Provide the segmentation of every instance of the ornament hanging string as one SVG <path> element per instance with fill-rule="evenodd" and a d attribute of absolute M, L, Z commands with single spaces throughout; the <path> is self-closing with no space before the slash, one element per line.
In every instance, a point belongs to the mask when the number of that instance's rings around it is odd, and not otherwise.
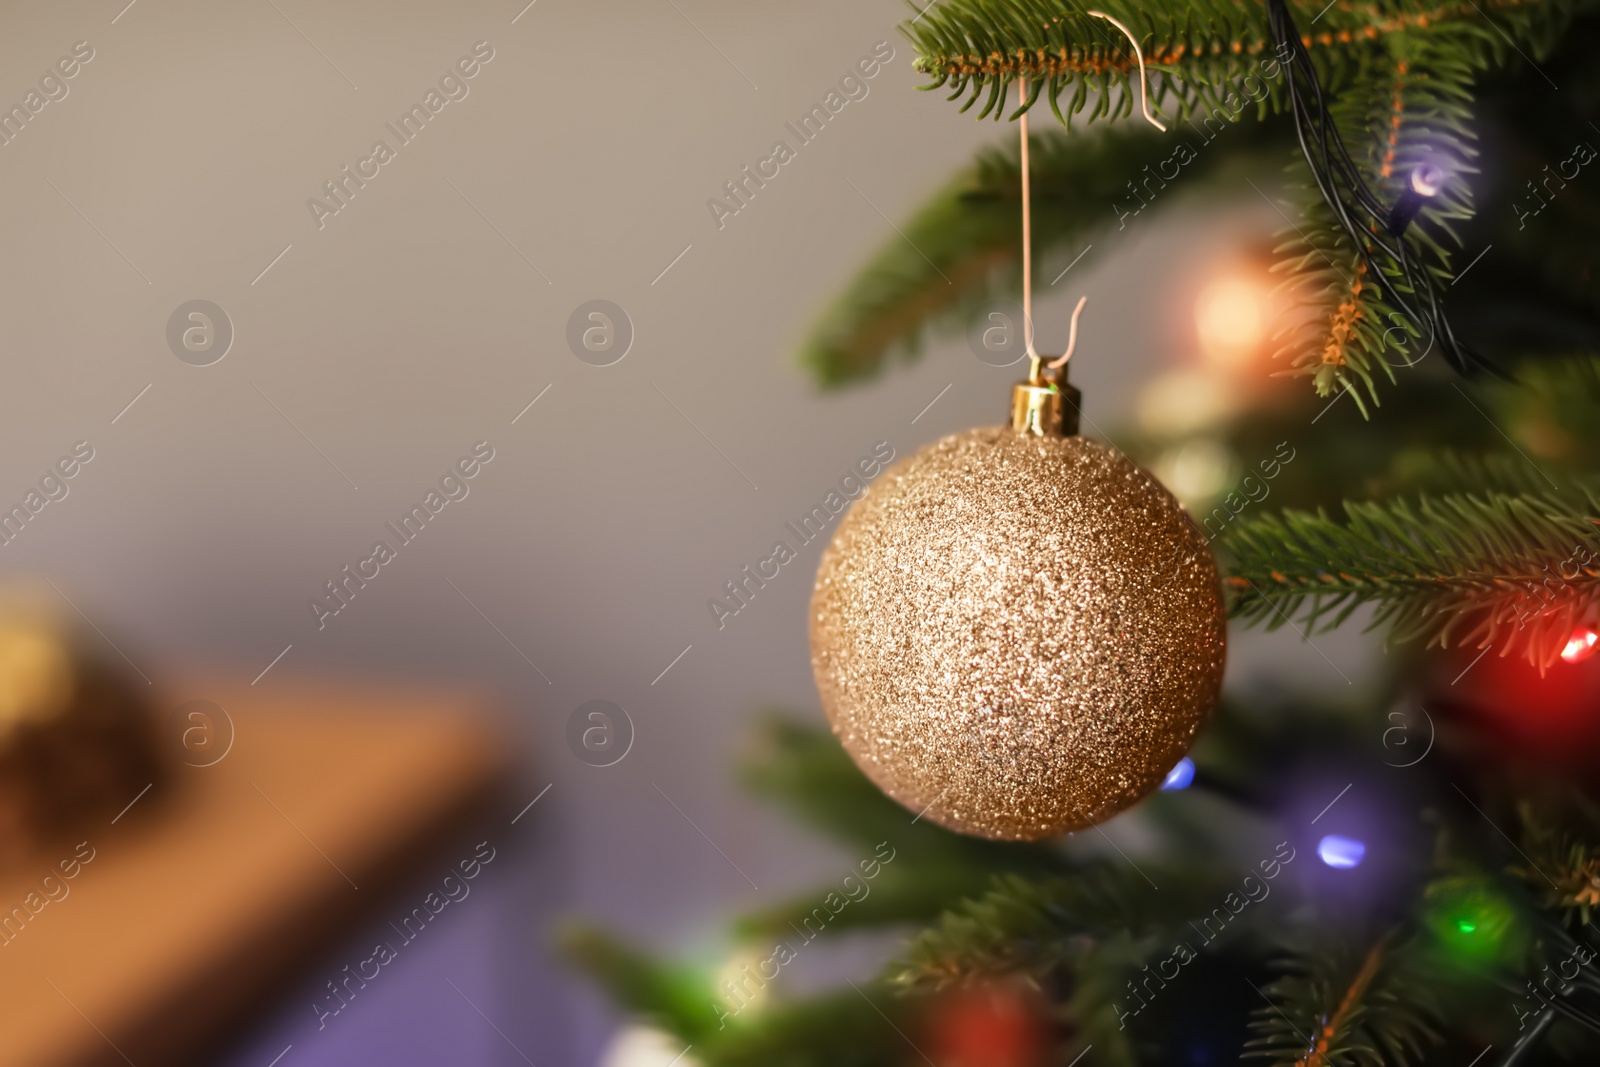
<path fill-rule="evenodd" d="M 1068 344 L 1064 353 L 1047 363 L 1035 347 L 1033 321 L 1032 278 L 1031 195 L 1029 148 L 1028 113 L 1030 100 L 1027 79 L 1019 79 L 1020 170 L 1021 174 L 1023 307 L 1025 349 L 1030 361 L 1030 381 L 1043 385 L 1045 369 L 1058 370 L 1064 367 L 1075 351 L 1079 319 L 1087 300 L 1086 296 L 1080 297 L 1071 318 Z M 1150 107 L 1147 74 L 1141 48 L 1136 38 L 1124 23 L 1109 14 L 1092 10 L 1086 14 L 1108 21 L 1127 37 L 1134 51 L 1139 70 L 1141 111 L 1145 120 L 1163 132 L 1168 128 L 1154 116 Z"/>
<path fill-rule="evenodd" d="M 1079 318 L 1088 298 L 1081 296 L 1072 315 L 1068 345 L 1063 355 L 1047 364 L 1035 347 L 1033 323 L 1031 251 L 1031 198 L 1027 101 L 1028 91 L 1026 78 L 1019 82 L 1019 101 L 1024 107 L 1019 119 L 1022 216 L 1022 256 L 1024 332 L 1026 353 L 1030 360 L 1030 381 L 1040 385 L 1044 382 L 1043 372 L 1045 368 L 1058 369 L 1068 361 L 1075 350 Z"/>

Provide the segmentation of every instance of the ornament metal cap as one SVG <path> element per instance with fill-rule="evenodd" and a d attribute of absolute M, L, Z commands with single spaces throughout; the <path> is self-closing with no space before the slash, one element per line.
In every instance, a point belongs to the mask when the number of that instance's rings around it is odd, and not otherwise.
<path fill-rule="evenodd" d="M 1030 366 L 1028 379 L 1013 386 L 1011 421 L 1012 430 L 1020 434 L 1043 437 L 1072 437 L 1078 435 L 1081 392 L 1067 382 L 1067 366 L 1076 348 L 1079 319 L 1088 297 L 1080 297 L 1072 315 L 1067 350 L 1060 356 L 1049 360 L 1037 352 L 1033 344 L 1030 313 L 1025 311 L 1025 337 Z"/>
<path fill-rule="evenodd" d="M 1081 402 L 1081 391 L 1063 381 L 1058 383 L 1042 378 L 1018 382 L 1013 388 L 1010 423 L 1013 430 L 1020 434 L 1045 437 L 1074 437 L 1079 431 L 1079 409 Z"/>

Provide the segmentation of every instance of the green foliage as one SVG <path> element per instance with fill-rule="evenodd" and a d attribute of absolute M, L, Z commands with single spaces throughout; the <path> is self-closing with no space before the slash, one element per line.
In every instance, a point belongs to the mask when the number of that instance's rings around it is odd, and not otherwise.
<path fill-rule="evenodd" d="M 858 855 L 869 856 L 880 842 L 889 842 L 895 857 L 873 880 L 871 893 L 829 920 L 831 930 L 933 921 L 947 908 L 984 890 L 997 871 L 1036 876 L 1064 870 L 1067 862 L 1052 846 L 1003 844 L 961 836 L 914 817 L 864 778 L 830 733 L 811 730 L 782 715 L 767 715 L 744 765 L 743 779 L 750 790 L 790 810 L 799 819 L 843 842 Z M 735 924 L 735 932 L 745 940 L 784 935 L 804 922 L 821 903 L 824 894 L 812 892 L 745 916 Z"/>
<path fill-rule="evenodd" d="M 856 989 L 846 988 L 803 1000 L 792 1001 L 763 1008 L 757 1017 L 741 1016 L 694 1048 L 696 1061 L 715 1067 L 872 1067 L 916 1060 L 917 1052 L 904 1035 L 915 1023 L 914 1007 L 889 995 L 879 984 L 869 984 Z"/>
<path fill-rule="evenodd" d="M 896 998 L 876 982 L 806 1000 L 777 1002 L 734 1012 L 727 1009 L 710 973 L 691 968 L 664 965 L 589 927 L 572 927 L 560 939 L 564 954 L 600 985 L 620 1008 L 661 1028 L 694 1049 L 694 1061 L 716 1067 L 804 1067 L 823 1063 L 845 1067 L 872 1067 L 898 1059 L 907 1049 L 906 1040 L 895 1027 L 908 1027 L 916 1005 Z"/>
<path fill-rule="evenodd" d="M 1043 0 L 946 0 L 902 27 L 918 53 L 915 66 L 930 77 L 929 89 L 947 88 L 966 110 L 983 101 L 980 117 L 1005 114 L 1004 91 L 1025 77 L 1064 122 L 1088 108 L 1088 121 L 1133 115 L 1139 86 L 1137 58 L 1126 37 L 1106 20 L 1089 15 L 1086 8 Z M 1279 77 L 1262 7 L 1229 0 L 1195 0 L 1158 6 L 1117 0 L 1096 6 L 1128 27 L 1140 44 L 1151 78 L 1152 104 L 1182 117 L 1227 106 L 1230 94 L 1254 96 L 1250 75 L 1263 73 L 1272 83 Z M 1307 42 L 1329 87 L 1337 89 L 1363 76 L 1375 42 L 1395 34 L 1426 36 L 1448 33 L 1478 18 L 1470 4 L 1337 4 L 1318 17 L 1318 4 L 1292 4 L 1303 32 L 1317 19 Z M 1497 15 L 1524 6 L 1513 0 L 1495 0 L 1483 6 Z M 1062 96 L 1069 102 L 1064 112 L 1058 108 Z"/>
<path fill-rule="evenodd" d="M 1425 256 L 1444 286 L 1454 277 L 1448 266 L 1456 239 L 1452 224 L 1471 218 L 1473 211 L 1470 177 L 1476 152 L 1470 121 L 1471 85 L 1486 46 L 1481 24 L 1461 23 L 1453 31 L 1414 39 L 1398 34 L 1385 38 L 1386 50 L 1369 58 L 1361 76 L 1335 96 L 1329 110 L 1368 185 L 1384 203 L 1395 203 L 1419 163 L 1444 161 L 1454 174 L 1406 236 L 1414 255 Z M 1277 266 L 1299 304 L 1299 324 L 1286 335 L 1284 349 L 1296 374 L 1312 376 L 1319 395 L 1331 396 L 1348 390 L 1358 407 L 1379 400 L 1378 377 L 1396 381 L 1396 369 L 1409 366 L 1437 347 L 1437 339 L 1425 335 L 1426 324 L 1412 321 L 1400 312 L 1391 294 L 1395 288 L 1420 301 L 1403 277 L 1398 262 L 1384 255 L 1378 258 L 1384 276 L 1372 278 L 1362 252 L 1372 255 L 1373 243 L 1357 249 L 1313 184 L 1303 156 L 1294 159 L 1286 192 L 1283 256 Z"/>
<path fill-rule="evenodd" d="M 1474 82 L 1485 72 L 1531 53 L 1542 57 L 1582 4 L 1500 0 L 1483 4 L 1291 4 L 1316 71 L 1330 97 L 1334 123 L 1371 189 L 1392 204 L 1419 162 L 1444 163 L 1452 178 L 1405 240 L 1446 288 L 1454 278 L 1455 226 L 1473 215 L 1469 178 L 1476 153 L 1471 111 Z M 1087 108 L 1087 121 L 1130 116 L 1141 91 L 1138 68 L 1127 40 L 1104 20 L 1045 0 L 949 0 L 906 26 L 919 55 L 917 66 L 968 109 L 983 100 L 980 115 L 1002 116 L 1008 87 L 1027 78 L 1035 98 L 1042 92 L 1064 124 Z M 1408 290 L 1396 260 L 1379 258 L 1380 277 L 1371 277 L 1364 259 L 1310 180 L 1303 158 L 1296 149 L 1286 201 L 1282 268 L 1304 311 L 1285 346 L 1294 372 L 1312 377 L 1321 396 L 1352 389 L 1359 406 L 1378 399 L 1378 377 L 1389 379 L 1435 341 L 1396 310 L 1392 289 Z M 1204 114 L 1237 115 L 1249 99 L 1263 119 L 1284 103 L 1283 60 L 1265 37 L 1260 9 L 1226 0 L 1196 0 L 1157 8 L 1125 3 L 1104 5 L 1137 37 L 1151 71 L 1150 96 L 1180 121 Z"/>
<path fill-rule="evenodd" d="M 1014 875 L 999 878 L 989 892 L 954 906 L 912 941 L 894 978 L 903 986 L 938 990 L 953 984 L 979 982 L 1005 975 L 1022 974 L 1040 980 L 1064 965 L 1071 940 L 1086 933 L 1098 938 L 1147 932 L 1158 915 L 1164 920 L 1182 897 L 1174 892 L 1161 899 L 1154 886 L 1126 865 L 1098 863 L 1076 869 L 1070 877 L 1031 881 Z"/>
<path fill-rule="evenodd" d="M 586 926 L 573 926 L 562 932 L 559 945 L 564 955 L 594 979 L 622 1009 L 647 1020 L 690 1043 L 701 1043 L 719 1029 L 714 986 L 710 976 L 688 967 L 665 965 L 628 947 L 603 932 Z"/>
<path fill-rule="evenodd" d="M 1404 285 L 1395 262 L 1380 260 L 1380 277 L 1370 277 L 1356 248 L 1313 186 L 1285 115 L 1284 67 L 1267 39 L 1264 9 L 1257 4 L 1212 0 L 1151 6 L 1120 1 L 1099 8 L 1128 25 L 1146 57 L 1150 101 L 1170 126 L 1164 135 L 1134 117 L 1141 97 L 1134 51 L 1111 23 L 1058 0 L 946 0 L 923 9 L 904 26 L 930 84 L 986 117 L 1018 115 L 1017 83 L 1028 81 L 1027 109 L 1046 103 L 1065 127 L 1077 119 L 1090 132 L 1036 136 L 1033 181 L 1041 283 L 1143 203 L 1155 168 L 1178 161 L 1185 190 L 1239 189 L 1241 172 L 1260 186 L 1287 163 L 1281 272 L 1299 306 L 1283 344 L 1292 374 L 1311 377 L 1324 397 L 1350 391 L 1363 411 L 1379 400 L 1379 387 L 1437 347 L 1419 325 L 1397 314 L 1393 290 Z M 1445 162 L 1452 178 L 1407 235 L 1411 256 L 1425 262 L 1446 298 L 1483 248 L 1500 248 L 1467 292 L 1541 315 L 1573 337 L 1600 344 L 1600 297 L 1586 264 L 1596 221 L 1591 193 L 1579 191 L 1559 201 L 1555 213 L 1572 225 L 1553 236 L 1553 255 L 1529 247 L 1520 220 L 1503 210 L 1490 225 L 1475 225 L 1472 187 L 1477 171 L 1476 94 L 1520 100 L 1547 87 L 1546 61 L 1581 92 L 1595 76 L 1574 21 L 1597 8 L 1596 0 L 1486 0 L 1482 3 L 1352 2 L 1291 4 L 1345 143 L 1377 196 L 1393 203 L 1419 161 Z M 823 314 L 801 349 L 801 360 L 825 386 L 836 386 L 876 375 L 897 352 L 914 358 L 930 326 L 960 329 L 1020 289 L 1017 151 L 991 148 L 901 227 Z M 1501 130 L 1508 159 L 1542 158 L 1582 128 L 1582 106 L 1556 100 L 1532 128 Z M 1502 358 L 1549 341 L 1522 330 Z M 1448 301 L 1477 323 L 1482 301 Z M 1534 273 L 1549 279 L 1542 291 L 1516 285 Z M 1148 206 L 1159 209 L 1179 198 L 1164 192 Z M 1503 313 L 1490 329 L 1505 333 Z"/>
<path fill-rule="evenodd" d="M 1363 945 L 1345 938 L 1308 944 L 1279 964 L 1287 972 L 1263 991 L 1270 1003 L 1255 1011 L 1246 1056 L 1308 1067 L 1400 1067 L 1421 1061 L 1428 1047 L 1438 1043 L 1438 1009 L 1433 991 L 1438 984 L 1427 945 L 1421 939 L 1400 940 L 1393 930 Z"/>
<path fill-rule="evenodd" d="M 1590 926 L 1600 904 L 1600 806 L 1578 790 L 1547 785 L 1531 791 L 1515 806 L 1520 827 L 1519 862 L 1510 869 L 1548 910 L 1572 926 Z"/>
<path fill-rule="evenodd" d="M 770 796 L 803 810 L 853 848 L 882 831 L 876 812 L 898 812 L 897 855 L 874 883 L 873 895 L 841 912 L 869 905 L 896 868 L 937 877 L 947 885 L 987 883 L 955 899 L 885 967 L 880 979 L 797 998 L 784 974 L 766 985 L 765 1002 L 722 1017 L 714 968 L 663 964 L 590 930 L 569 934 L 566 948 L 623 1008 L 679 1037 L 705 1067 L 825 1067 L 912 1062 L 951 988 L 1029 983 L 1045 999 L 1056 1027 L 1052 1063 L 1067 1064 L 1086 1049 L 1104 1067 L 1189 1061 L 1195 1025 L 1181 1011 L 1212 994 L 1215 982 L 1236 987 L 1239 1022 L 1255 1007 L 1248 1051 L 1271 1062 L 1323 1067 L 1469 1062 L 1489 1041 L 1507 1048 L 1518 1038 L 1519 1012 L 1539 1007 L 1522 985 L 1548 965 L 1570 969 L 1584 894 L 1598 892 L 1592 859 L 1600 854 L 1600 816 L 1584 790 L 1529 789 L 1501 759 L 1470 768 L 1431 757 L 1400 776 L 1419 798 L 1445 793 L 1453 803 L 1428 802 L 1430 844 L 1404 849 L 1398 836 L 1372 842 L 1388 851 L 1382 894 L 1345 896 L 1344 882 L 1316 892 L 1314 871 L 1286 865 L 1269 898 L 1250 904 L 1213 944 L 1194 941 L 1190 923 L 1217 910 L 1263 852 L 1249 841 L 1296 837 L 1294 828 L 1255 826 L 1281 816 L 1280 792 L 1297 789 L 1308 767 L 1347 765 L 1392 724 L 1378 710 L 1315 706 L 1290 698 L 1225 704 L 1195 754 L 1202 775 L 1191 789 L 1147 801 L 1136 817 L 1147 829 L 1138 867 L 1090 834 L 1057 847 L 969 841 L 935 828 L 919 842 L 905 812 L 882 799 L 821 730 L 772 719 L 763 730 L 746 775 Z M 1152 974 L 1180 939 L 1198 947 L 1199 957 L 1138 1013 L 1129 983 L 1154 991 Z M 1577 1017 L 1563 1016 L 1540 1041 L 1555 1062 L 1585 1063 L 1590 1047 Z M 828 928 L 822 936 L 837 946 L 863 928 L 903 928 L 904 914 L 891 907 L 874 922 Z M 1484 820 L 1515 828 L 1515 815 L 1489 795 L 1521 797 L 1522 827 L 1515 844 L 1487 830 Z M 1439 1046 L 1440 1034 L 1476 1019 L 1472 1046 Z M 1513 469 L 1460 467 L 1495 485 L 1517 484 Z M 1415 802 L 1391 795 L 1374 809 L 1400 822 Z M 1587 995 L 1600 996 L 1600 967 L 1576 979 Z M 734 923 L 739 944 L 766 920 L 747 917 Z M 1451 787 L 1460 780 L 1480 799 L 1467 805 Z M 1218 1054 L 1227 1057 L 1247 1040 L 1243 1030 Z M 850 825 L 850 810 L 859 810 L 870 829 Z M 836 883 L 826 872 L 813 902 Z M 1268 984 L 1261 974 L 1273 965 L 1283 977 Z M 1366 794 L 1395 774 L 1361 783 Z M 1164 844 L 1163 829 L 1185 839 Z"/>
<path fill-rule="evenodd" d="M 1373 626 L 1387 626 L 1395 641 L 1427 637 L 1439 645 L 1464 644 L 1498 648 L 1503 656 L 1519 651 L 1543 667 L 1553 663 L 1577 624 L 1594 622 L 1600 599 L 1600 498 L 1592 484 L 1565 478 L 1556 482 L 1523 459 L 1488 464 L 1460 464 L 1456 478 L 1482 488 L 1367 503 L 1345 503 L 1343 523 L 1318 513 L 1297 512 L 1242 518 L 1229 536 L 1231 610 L 1239 618 L 1274 629 L 1299 620 L 1309 632 L 1338 625 L 1363 604 L 1376 606 Z"/>
<path fill-rule="evenodd" d="M 1015 139 L 981 153 L 973 165 L 939 192 L 889 239 L 813 326 L 800 351 L 800 360 L 824 386 L 839 386 L 877 376 L 897 351 L 906 359 L 917 357 L 929 328 L 961 329 L 999 299 L 1011 300 L 1020 289 L 1020 148 Z M 1040 293 L 1051 293 L 1051 282 L 1103 233 L 1139 223 L 1127 215 L 1142 212 L 1142 202 L 1130 188 L 1172 155 L 1174 144 L 1143 124 L 1107 127 L 1069 136 L 1062 130 L 1038 132 L 1029 139 L 1034 190 L 1033 228 Z M 1204 143 L 1184 172 L 1202 180 L 1239 167 L 1240 153 L 1267 143 L 1285 145 L 1284 131 L 1245 124 L 1241 129 L 1207 128 L 1226 147 L 1208 151 Z M 1245 165 L 1265 174 L 1272 167 L 1265 157 L 1248 156 Z M 1163 207 L 1177 197 L 1162 197 L 1150 206 Z"/>

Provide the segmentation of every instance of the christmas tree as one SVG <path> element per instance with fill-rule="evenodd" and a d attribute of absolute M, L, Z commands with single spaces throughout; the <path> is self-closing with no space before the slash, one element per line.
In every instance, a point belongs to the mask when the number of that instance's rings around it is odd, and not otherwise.
<path fill-rule="evenodd" d="M 1309 640 L 1328 628 L 1366 623 L 1391 650 L 1377 686 L 1334 696 L 1271 688 L 1231 694 L 1161 791 L 1135 809 L 1143 837 L 1131 854 L 1094 829 L 1048 844 L 978 841 L 914 819 L 867 781 L 826 731 L 773 715 L 746 766 L 749 785 L 861 856 L 847 879 L 735 922 L 736 965 L 717 969 L 651 959 L 593 928 L 569 933 L 568 951 L 623 1007 L 677 1038 L 691 1061 L 712 1065 L 1216 1064 L 1244 1057 L 1294 1065 L 1587 1063 L 1600 1045 L 1600 795 L 1600 647 L 1600 290 L 1590 249 L 1600 233 L 1595 146 L 1600 144 L 1599 4 L 1558 0 L 1108 3 L 1092 12 L 1061 0 L 949 0 L 916 10 L 903 27 L 930 87 L 983 118 L 1054 117 L 1030 142 L 1035 255 L 1064 267 L 1098 234 L 1187 203 L 1163 189 L 1255 185 L 1283 215 L 1282 244 L 1264 253 L 1280 276 L 1279 372 L 1208 407 L 1191 391 L 1180 419 L 1151 418 L 1118 433 L 1116 442 L 1158 473 L 1173 456 L 1242 457 L 1247 473 L 1176 488 L 1219 560 L 1234 626 L 1290 627 Z M 933 333 L 962 331 L 1019 290 L 1020 152 L 1005 137 L 902 226 L 817 322 L 801 356 L 822 386 L 841 387 L 889 372 Z M 766 988 L 811 938 L 873 929 L 905 932 L 905 945 L 875 981 L 799 998 Z"/>

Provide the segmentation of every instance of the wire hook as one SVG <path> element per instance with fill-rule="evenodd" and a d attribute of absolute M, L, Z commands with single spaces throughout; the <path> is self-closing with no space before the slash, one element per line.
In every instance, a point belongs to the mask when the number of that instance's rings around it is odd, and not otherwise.
<path fill-rule="evenodd" d="M 1079 318 L 1086 304 L 1087 296 L 1081 296 L 1071 317 L 1070 323 L 1069 342 L 1064 354 L 1045 365 L 1051 369 L 1058 369 L 1064 367 L 1075 351 L 1077 340 Z"/>
<path fill-rule="evenodd" d="M 1126 25 L 1111 15 L 1095 10 L 1088 10 L 1086 14 L 1108 21 L 1125 35 L 1133 48 L 1138 65 L 1140 82 L 1141 110 L 1144 118 L 1161 132 L 1167 132 L 1167 127 L 1153 115 L 1149 104 L 1148 81 L 1144 58 L 1138 41 Z"/>

